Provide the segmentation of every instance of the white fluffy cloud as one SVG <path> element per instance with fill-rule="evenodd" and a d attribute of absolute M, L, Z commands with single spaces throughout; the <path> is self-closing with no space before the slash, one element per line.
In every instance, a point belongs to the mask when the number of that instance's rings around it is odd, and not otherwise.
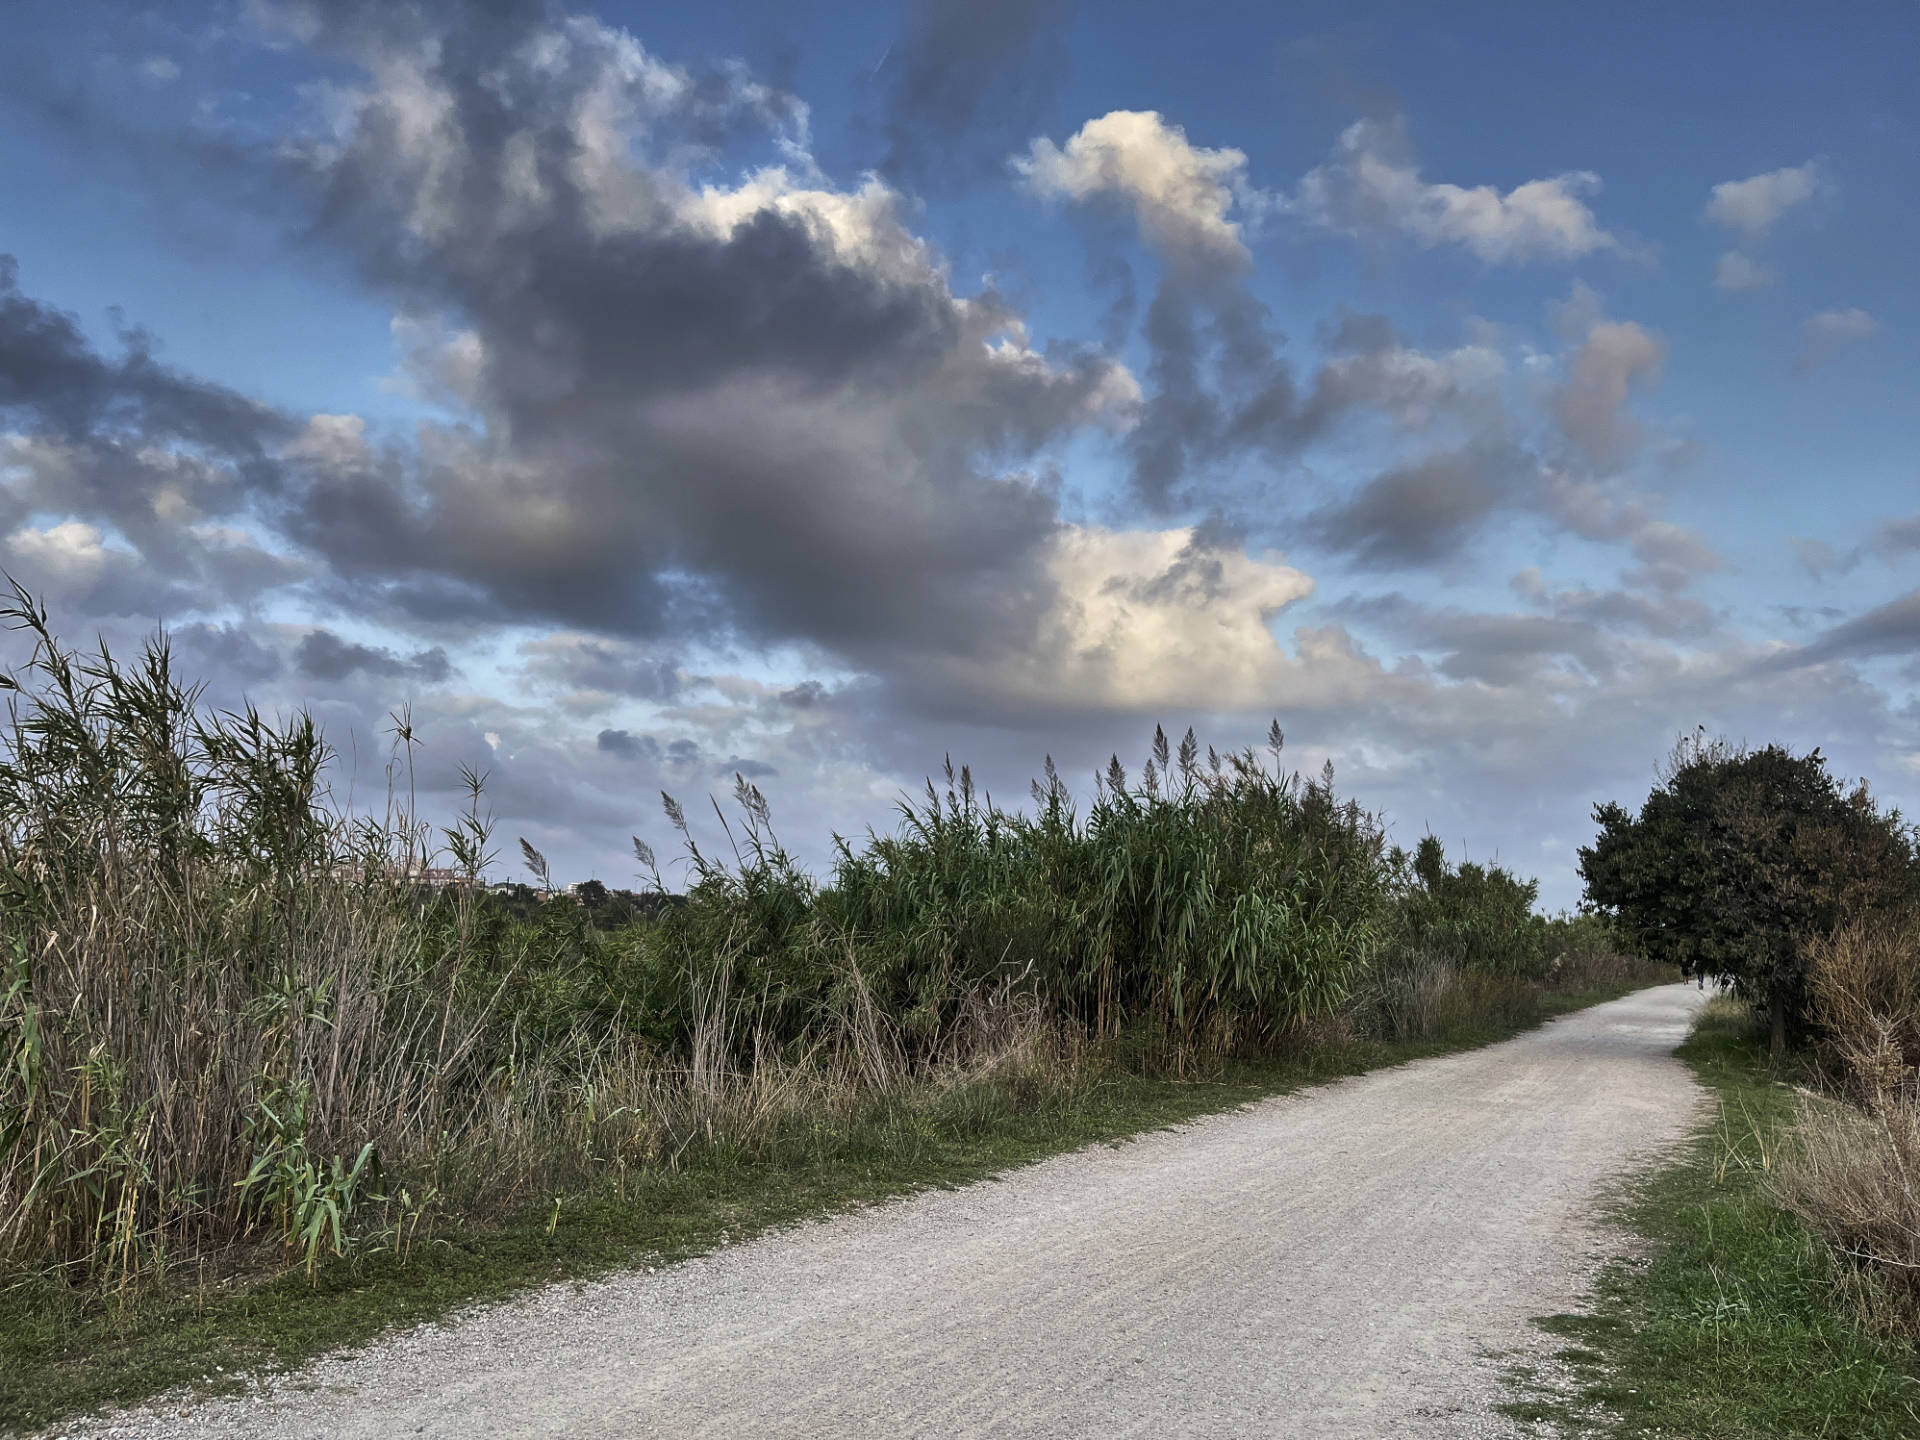
<path fill-rule="evenodd" d="M 1822 181 L 1817 161 L 1809 161 L 1802 165 L 1777 170 L 1715 185 L 1705 211 L 1706 219 L 1737 231 L 1750 246 L 1766 240 L 1776 222 L 1790 210 L 1814 198 Z"/>
<path fill-rule="evenodd" d="M 1024 709 L 1070 708 L 1140 713 L 1189 709 L 1197 704 L 1223 711 L 1255 710 L 1280 703 L 1295 664 L 1274 636 L 1269 622 L 1314 591 L 1314 581 L 1276 556 L 1251 556 L 1236 545 L 1215 545 L 1192 526 L 1140 531 L 1069 525 L 1056 532 L 1046 560 L 1055 591 L 1032 648 L 965 662 L 974 671 L 969 687 Z"/>
<path fill-rule="evenodd" d="M 1599 176 L 1583 170 L 1523 183 L 1504 193 L 1489 184 L 1470 187 L 1425 181 L 1411 150 L 1403 117 L 1359 120 L 1341 134 L 1332 157 L 1303 177 L 1289 207 L 1317 225 L 1355 236 L 1384 231 L 1407 235 L 1424 248 L 1459 244 L 1489 264 L 1572 259 L 1621 247 L 1618 239 L 1603 228 L 1581 197 L 1600 190 Z"/>
<path fill-rule="evenodd" d="M 1115 111 L 1086 123 L 1061 147 L 1045 137 L 1033 141 L 1030 151 L 1010 162 L 1030 189 L 1042 197 L 1084 202 L 1104 195 L 1122 200 L 1134 210 L 1144 238 L 1161 254 L 1239 267 L 1249 259 L 1238 225 L 1228 215 L 1243 188 L 1246 156 L 1235 148 L 1212 149 L 1191 145 L 1183 129 L 1151 111 Z"/>
<path fill-rule="evenodd" d="M 1731 293 L 1753 291 L 1774 285 L 1778 271 L 1749 254 L 1764 243 L 1781 216 L 1811 200 L 1819 191 L 1825 180 L 1816 161 L 1715 185 L 1703 214 L 1707 220 L 1738 232 L 1743 247 L 1725 252 L 1716 263 L 1713 281 L 1718 289 Z"/>

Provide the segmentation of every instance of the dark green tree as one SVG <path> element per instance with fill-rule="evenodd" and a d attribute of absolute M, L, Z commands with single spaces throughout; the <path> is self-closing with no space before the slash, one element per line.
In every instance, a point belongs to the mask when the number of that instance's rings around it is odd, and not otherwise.
<path fill-rule="evenodd" d="M 1829 772 L 1819 749 L 1798 756 L 1780 744 L 1752 750 L 1696 735 L 1677 746 L 1637 816 L 1613 802 L 1594 807 L 1601 834 L 1579 853 L 1587 904 L 1615 921 L 1626 938 L 1650 957 L 1722 979 L 1768 1016 L 1776 1053 L 1805 1028 L 1807 1000 L 1806 943 L 1848 919 L 1911 904 L 1918 889 L 1914 834 L 1896 811 L 1881 811 L 1863 783 L 1849 788 Z"/>

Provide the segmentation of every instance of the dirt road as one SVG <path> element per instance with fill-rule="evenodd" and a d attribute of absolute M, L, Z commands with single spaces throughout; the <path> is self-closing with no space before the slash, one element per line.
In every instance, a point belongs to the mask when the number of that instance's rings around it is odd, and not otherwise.
<path fill-rule="evenodd" d="M 939 1192 L 751 1243 L 681 1266 L 582 1288 L 561 1286 L 443 1327 L 420 1329 L 281 1380 L 262 1396 L 66 1427 L 64 1435 L 360 1437 L 418 1436 L 715 1437 L 1377 1437 L 1498 1435 L 1499 1353 L 1541 1349 L 1528 1317 L 1570 1309 L 1596 1242 L 1591 1202 L 1617 1176 L 1687 1131 L 1701 1095 L 1672 1052 L 1700 996 L 1675 985 L 1595 1008 L 1498 1046 L 1352 1079 L 1123 1145 L 1075 1153 L 955 1192 Z"/>

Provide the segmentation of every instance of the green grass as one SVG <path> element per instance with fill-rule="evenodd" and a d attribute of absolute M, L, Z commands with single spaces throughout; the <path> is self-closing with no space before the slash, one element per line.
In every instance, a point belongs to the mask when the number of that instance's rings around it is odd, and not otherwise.
<path fill-rule="evenodd" d="M 564 1197 L 556 1213 L 550 1198 L 504 1226 L 438 1233 L 401 1265 L 389 1254 L 324 1265 L 310 1284 L 304 1272 L 203 1287 L 181 1277 L 122 1306 L 42 1281 L 0 1292 L 0 1430 L 20 1431 L 105 1405 L 131 1403 L 179 1386 L 212 1392 L 237 1388 L 240 1373 L 290 1366 L 323 1351 L 360 1344 L 387 1330 L 549 1282 L 586 1279 L 621 1267 L 677 1261 L 782 1225 L 936 1186 L 956 1186 L 1089 1143 L 1112 1142 L 1309 1084 L 1498 1041 L 1529 1026 L 1480 1022 L 1427 1042 L 1349 1044 L 1282 1063 L 1237 1067 L 1217 1079 L 1183 1082 L 1112 1073 L 1067 1091 L 982 1083 L 950 1092 L 930 1104 L 889 1106 L 847 1126 L 781 1136 L 769 1155 L 742 1162 L 715 1154 L 684 1170 L 629 1179 L 624 1192 Z M 1631 987 L 1541 996 L 1542 1020 L 1619 996 Z"/>
<path fill-rule="evenodd" d="M 1841 1288 L 1841 1274 L 1820 1240 L 1767 1199 L 1762 1185 L 1794 1114 L 1792 1086 L 1768 1065 L 1762 1038 L 1745 1018 L 1716 1006 L 1678 1052 L 1720 1101 L 1715 1119 L 1695 1138 L 1684 1157 L 1654 1174 L 1625 1201 L 1620 1219 L 1649 1242 L 1650 1259 L 1613 1265 L 1602 1277 L 1592 1314 L 1552 1317 L 1542 1325 L 1573 1343 L 1560 1354 L 1577 1380 L 1569 1395 L 1516 1375 L 1527 1397 L 1504 1408 L 1518 1418 L 1558 1422 L 1568 1433 L 1748 1440 L 1752 1437 L 1825 1437 L 1829 1440 L 1910 1440 L 1920 1433 L 1920 1354 L 1907 1344 L 1865 1333 Z"/>

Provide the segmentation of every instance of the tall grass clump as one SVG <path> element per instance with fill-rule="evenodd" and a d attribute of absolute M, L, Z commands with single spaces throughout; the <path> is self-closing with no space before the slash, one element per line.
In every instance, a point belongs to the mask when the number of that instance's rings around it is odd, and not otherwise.
<path fill-rule="evenodd" d="M 1842 1094 L 1841 1100 L 1812 1096 L 1803 1099 L 1793 1147 L 1776 1181 L 1779 1199 L 1837 1251 L 1853 1297 L 1876 1326 L 1920 1341 L 1920 914 L 1858 918 L 1808 946 L 1808 970 L 1820 1060 Z"/>
<path fill-rule="evenodd" d="M 1378 818 L 1334 796 L 1330 771 L 1316 780 L 1283 769 L 1278 726 L 1270 733 L 1268 754 L 1201 755 L 1191 730 L 1176 751 L 1160 731 L 1136 781 L 1113 759 L 1082 816 L 1049 760 L 1031 814 L 1006 812 L 977 794 L 968 771 L 947 769 L 945 793 L 930 783 L 923 803 L 904 806 L 900 830 L 855 849 L 843 843 L 831 891 L 822 900 L 835 933 L 854 939 L 871 982 L 914 1037 L 937 1035 L 955 998 L 992 985 L 1013 984 L 1043 998 L 1053 1012 L 1096 1037 L 1137 1029 L 1170 1057 L 1262 1048 L 1302 1021 L 1339 1007 L 1363 972 L 1386 895 L 1383 830 Z"/>
<path fill-rule="evenodd" d="M 386 880 L 396 837 L 378 825 L 350 826 L 327 810 L 321 781 L 328 751 L 307 716 L 276 726 L 254 711 L 204 713 L 160 642 L 127 667 L 105 652 L 84 660 L 57 644 L 40 609 L 18 592 L 2 614 L 33 643 L 32 659 L 13 677 L 0 783 L 0 1266 L 41 1262 L 120 1282 L 264 1229 L 315 1254 L 344 1246 L 357 1207 L 380 1187 L 380 1155 L 408 1155 L 473 1122 L 493 1057 L 481 1054 L 488 1005 L 464 993 L 459 946 L 433 945 Z"/>

